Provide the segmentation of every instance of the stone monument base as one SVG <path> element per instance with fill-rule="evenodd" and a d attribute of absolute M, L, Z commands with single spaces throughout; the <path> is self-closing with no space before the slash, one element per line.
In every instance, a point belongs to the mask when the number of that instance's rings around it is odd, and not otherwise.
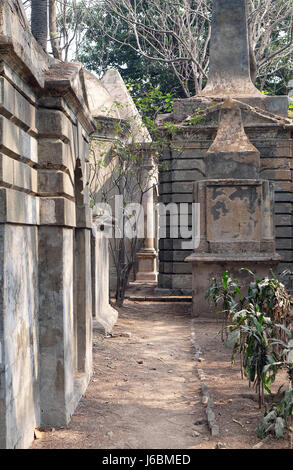
<path fill-rule="evenodd" d="M 238 101 L 268 113 L 279 116 L 288 117 L 288 96 L 268 96 L 266 95 L 253 97 L 247 96 L 241 96 L 238 94 L 234 97 L 232 92 L 225 96 L 226 95 L 217 96 L 198 96 L 190 98 L 180 99 L 175 100 L 174 103 L 173 117 L 176 122 L 182 122 L 187 116 L 192 115 L 199 110 L 205 110 L 212 106 L 214 106 L 224 101 L 228 96 L 236 99 Z"/>
<path fill-rule="evenodd" d="M 136 274 L 136 281 L 152 281 L 156 282 L 158 273 L 156 267 L 157 253 L 152 249 L 145 249 L 137 253 L 138 265 L 138 271 Z"/>
<path fill-rule="evenodd" d="M 207 253 L 195 253 L 185 259 L 192 264 L 193 278 L 192 294 L 193 300 L 192 317 L 216 317 L 216 312 L 220 310 L 220 306 L 216 307 L 205 299 L 205 294 L 212 282 L 212 278 L 216 278 L 221 279 L 223 273 L 226 269 L 232 277 L 239 280 L 245 289 L 253 279 L 249 273 L 241 268 L 246 268 L 250 270 L 255 274 L 257 279 L 269 276 L 271 271 L 277 272 L 277 266 L 280 260 L 279 254 L 246 253 L 235 255 Z"/>

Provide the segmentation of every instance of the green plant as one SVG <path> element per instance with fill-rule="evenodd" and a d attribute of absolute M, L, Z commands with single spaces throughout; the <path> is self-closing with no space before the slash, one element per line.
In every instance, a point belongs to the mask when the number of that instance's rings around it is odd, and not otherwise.
<path fill-rule="evenodd" d="M 205 297 L 208 301 L 212 301 L 216 306 L 220 306 L 222 308 L 216 313 L 219 314 L 224 313 L 223 322 L 223 327 L 221 333 L 221 337 L 223 341 L 223 334 L 225 330 L 225 327 L 230 319 L 232 313 L 236 312 L 238 306 L 241 301 L 242 297 L 238 281 L 229 275 L 228 271 L 224 271 L 220 282 L 215 276 L 212 280 L 212 284 L 210 288 L 206 291 Z"/>
<path fill-rule="evenodd" d="M 293 390 L 288 390 L 284 391 L 284 395 L 279 404 L 274 404 L 271 408 L 265 415 L 261 422 L 259 424 L 257 431 L 258 437 L 262 439 L 265 435 L 269 433 L 273 433 L 277 439 L 281 438 L 284 435 L 285 429 L 290 429 L 290 427 L 293 411 Z"/>
<path fill-rule="evenodd" d="M 284 341 L 279 339 L 275 339 L 273 344 L 277 344 L 281 348 L 277 351 L 279 352 L 278 358 L 278 362 L 274 363 L 267 367 L 268 371 L 272 367 L 277 366 L 286 370 L 289 383 L 290 390 L 293 390 L 293 348 L 292 331 L 282 325 L 279 325 L 283 330 L 288 340 L 288 344 Z"/>
<path fill-rule="evenodd" d="M 275 380 L 276 375 L 281 365 L 277 360 L 277 356 L 274 347 L 277 340 L 273 336 L 273 331 L 278 328 L 282 328 L 282 325 L 274 324 L 270 318 L 260 311 L 259 306 L 255 306 L 251 303 L 247 308 L 235 313 L 232 319 L 232 324 L 227 327 L 230 333 L 227 342 L 228 346 L 233 343 L 232 363 L 234 363 L 236 354 L 240 353 L 241 373 L 247 377 L 250 385 L 252 384 L 258 394 L 260 409 L 264 401 L 264 391 L 271 393 L 271 385 Z"/>
<path fill-rule="evenodd" d="M 190 125 L 195 125 L 205 120 L 206 118 L 205 111 L 200 108 L 197 108 L 195 112 L 190 116 L 187 118 L 186 119 L 187 124 Z"/>
<path fill-rule="evenodd" d="M 286 429 L 292 431 L 291 425 L 293 412 L 293 344 L 291 331 L 283 327 L 289 340 L 287 345 L 284 341 L 276 340 L 277 344 L 282 346 L 282 360 L 276 363 L 273 363 L 265 367 L 265 372 L 275 367 L 287 369 L 287 375 L 289 383 L 288 389 L 284 391 L 283 398 L 280 399 L 280 393 L 278 393 L 275 401 L 270 409 L 265 414 L 258 427 L 258 436 L 262 438 L 269 433 L 273 433 L 277 439 L 283 436 Z"/>
<path fill-rule="evenodd" d="M 254 273 L 246 268 L 241 270 L 247 271 L 253 278 L 248 287 L 247 303 L 251 303 L 255 306 L 259 306 L 260 310 L 266 313 L 274 321 L 278 323 L 284 320 L 288 319 L 288 312 L 290 308 L 290 298 L 283 284 L 282 284 L 271 271 L 271 277 L 266 277 L 261 279 L 257 279 Z"/>
<path fill-rule="evenodd" d="M 136 106 L 142 117 L 144 124 L 152 134 L 155 128 L 155 121 L 159 114 L 171 113 L 173 109 L 173 105 L 175 97 L 173 93 L 165 93 L 165 94 L 161 91 L 159 86 L 154 87 L 151 83 L 150 85 L 149 83 L 148 90 L 144 91 L 141 95 L 137 97 L 133 95 L 133 99 Z M 128 89 L 133 93 L 136 89 L 140 90 L 140 83 L 135 84 L 127 85 Z"/>
<path fill-rule="evenodd" d="M 284 328 L 279 328 L 279 326 L 273 326 L 272 336 L 277 340 L 287 340 L 287 333 L 286 328 L 291 324 L 290 311 L 290 296 L 282 283 L 281 283 L 271 271 L 271 277 L 266 277 L 261 279 L 257 279 L 254 273 L 247 269 L 245 269 L 253 278 L 248 288 L 248 293 L 246 299 L 246 303 L 251 304 L 256 308 L 263 312 L 272 320 L 273 324 L 279 325 L 283 325 Z M 274 350 L 277 354 L 282 352 L 283 345 L 275 342 Z M 283 277 L 289 273 L 285 271 L 279 275 Z"/>
<path fill-rule="evenodd" d="M 227 346 L 233 346 L 232 355 L 232 365 L 235 361 L 236 354 L 240 355 L 241 375 L 246 377 L 256 390 L 260 409 L 264 402 L 264 392 L 271 394 L 271 386 L 274 381 L 279 370 L 286 368 L 289 382 L 289 386 L 281 399 L 277 396 L 277 400 L 267 412 L 258 427 L 258 435 L 261 439 L 265 434 L 273 433 L 277 439 L 283 436 L 286 429 L 291 431 L 290 424 L 293 413 L 293 343 L 291 330 L 290 303 L 290 296 L 283 285 L 272 272 L 270 277 L 257 279 L 254 273 L 243 267 L 254 279 L 249 283 L 246 296 L 240 295 L 244 287 L 237 279 L 232 278 L 225 270 L 220 281 L 213 277 L 211 286 L 206 293 L 206 299 L 213 300 L 216 305 L 221 303 L 225 314 L 225 329 L 227 337 Z M 282 276 L 289 273 L 285 271 Z M 230 324 L 226 325 L 229 319 Z"/>
<path fill-rule="evenodd" d="M 244 267 L 241 271 L 247 271 L 253 278 L 248 287 L 246 296 L 241 296 L 245 286 L 241 285 L 240 281 L 231 277 L 225 270 L 220 281 L 213 277 L 211 286 L 206 293 L 206 298 L 213 301 L 216 305 L 221 304 L 222 309 L 219 313 L 225 313 L 224 326 L 222 330 L 222 340 L 225 332 L 228 346 L 233 345 L 232 362 L 233 364 L 237 353 L 240 357 L 241 375 L 247 377 L 250 385 L 252 384 L 258 394 L 260 408 L 264 402 L 264 391 L 271 393 L 271 385 L 275 380 L 278 370 L 284 366 L 284 356 L 290 332 L 288 328 L 290 321 L 290 298 L 283 284 L 271 272 L 271 277 L 266 277 L 262 279 L 257 279 L 254 273 Z M 290 367 L 290 372 L 293 378 L 293 371 Z"/>

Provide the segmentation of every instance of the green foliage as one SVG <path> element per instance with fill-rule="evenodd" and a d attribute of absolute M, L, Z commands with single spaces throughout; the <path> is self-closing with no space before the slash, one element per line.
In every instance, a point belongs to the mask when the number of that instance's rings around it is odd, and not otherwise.
<path fill-rule="evenodd" d="M 293 413 L 293 355 L 292 332 L 282 325 L 283 328 L 289 341 L 288 343 L 277 338 L 274 342 L 278 345 L 281 352 L 279 356 L 280 361 L 266 366 L 264 370 L 266 372 L 273 368 L 286 369 L 289 383 L 288 387 L 283 394 L 282 399 L 279 392 L 277 396 L 268 412 L 265 412 L 264 418 L 263 418 L 258 427 L 258 436 L 262 438 L 269 433 L 273 433 L 277 439 L 281 438 L 283 436 L 286 429 L 292 431 L 291 424 Z"/>
<path fill-rule="evenodd" d="M 250 283 L 248 287 L 247 302 L 257 308 L 257 307 L 271 317 L 274 315 L 274 310 L 276 306 L 276 296 L 280 289 L 282 289 L 282 284 L 278 280 L 273 273 L 271 278 L 267 277 L 259 280 L 255 276 L 251 271 L 244 268 L 243 270 L 247 271 L 254 279 Z"/>
<path fill-rule="evenodd" d="M 212 279 L 212 284 L 206 293 L 205 297 L 208 301 L 212 301 L 216 306 L 220 305 L 221 309 L 216 313 L 219 314 L 224 313 L 223 319 L 223 323 L 221 333 L 221 338 L 224 342 L 224 332 L 227 339 L 227 332 L 226 328 L 227 324 L 230 319 L 232 314 L 236 311 L 238 306 L 242 299 L 242 297 L 238 281 L 229 275 L 227 271 L 224 271 L 221 280 L 219 281 L 215 278 Z"/>
<path fill-rule="evenodd" d="M 171 113 L 173 110 L 173 106 L 175 95 L 171 93 L 163 93 L 159 85 L 154 87 L 150 82 L 143 92 L 141 85 L 138 83 L 134 84 L 127 84 L 128 89 L 131 93 L 135 104 L 141 116 L 145 125 L 151 133 L 155 128 L 155 120 L 159 114 Z M 138 92 L 142 92 L 139 96 Z M 166 123 L 166 127 L 168 127 L 168 123 Z"/>
<path fill-rule="evenodd" d="M 205 119 L 205 111 L 200 108 L 196 108 L 198 109 L 190 116 L 186 119 L 188 125 L 195 125 L 201 122 Z M 213 105 L 214 107 L 214 104 Z"/>
<path fill-rule="evenodd" d="M 257 431 L 258 437 L 262 439 L 266 435 L 270 433 L 274 434 L 277 439 L 280 439 L 284 434 L 286 428 L 290 428 L 291 420 L 293 412 L 293 390 L 286 390 L 283 397 L 279 403 L 274 403 L 268 412 L 266 412 L 264 417 L 259 424 Z"/>
<path fill-rule="evenodd" d="M 221 304 L 223 308 L 220 313 L 226 313 L 226 318 L 230 320 L 230 324 L 225 326 L 225 330 L 228 334 L 226 345 L 232 347 L 232 363 L 234 363 L 236 355 L 240 355 L 241 374 L 247 378 L 258 394 L 260 408 L 264 403 L 264 393 L 272 393 L 271 386 L 274 382 L 279 371 L 285 368 L 288 376 L 289 386 L 281 398 L 277 394 L 277 400 L 266 413 L 258 427 L 258 437 L 263 438 L 266 434 L 271 433 L 278 439 L 282 437 L 286 429 L 290 428 L 290 424 L 293 413 L 293 346 L 290 313 L 290 298 L 283 284 L 272 274 L 270 278 L 257 279 L 253 272 L 244 268 L 253 278 L 248 287 L 246 296 L 240 295 L 243 288 L 238 280 L 231 277 L 228 272 L 224 271 L 221 281 L 213 278 L 212 283 L 206 294 L 206 299 L 212 299 L 216 305 Z"/>
<path fill-rule="evenodd" d="M 275 341 L 273 334 L 275 328 L 280 326 L 273 323 L 271 319 L 259 310 L 259 307 L 252 304 L 234 315 L 231 324 L 228 328 L 230 335 L 228 339 L 228 344 L 234 343 L 232 355 L 232 362 L 234 362 L 236 353 L 239 353 L 241 362 L 241 368 L 249 382 L 249 385 L 252 384 L 258 394 L 260 408 L 264 400 L 264 391 L 271 393 L 271 385 L 275 380 L 276 375 L 280 366 L 277 362 L 277 356 L 274 349 Z"/>
<path fill-rule="evenodd" d="M 129 31 L 126 23 L 121 20 L 117 29 L 114 27 L 111 15 L 104 12 L 100 15 L 98 9 L 93 8 L 87 26 L 84 39 L 77 55 L 77 60 L 81 61 L 86 67 L 101 76 L 109 69 L 113 68 L 117 69 L 126 83 L 134 86 L 133 93 L 137 97 L 141 96 L 150 89 L 150 83 L 154 87 L 160 87 L 163 94 L 172 93 L 179 97 L 185 97 L 181 86 L 170 65 L 149 60 L 135 50 L 136 46 L 136 42 L 135 37 L 129 35 Z M 107 32 L 115 37 L 120 43 L 113 41 L 107 36 Z M 98 26 L 102 23 L 102 29 Z M 91 27 L 93 23 L 95 27 Z M 121 45 L 125 42 L 125 46 Z M 140 88 L 137 87 L 138 83 Z"/>
<path fill-rule="evenodd" d="M 242 298 L 239 282 L 235 279 L 229 275 L 228 271 L 224 271 L 222 277 L 219 282 L 217 278 L 213 278 L 211 287 L 206 291 L 205 298 L 208 300 L 214 302 L 217 307 L 220 303 L 221 310 L 216 313 L 224 313 L 227 319 L 230 318 L 231 314 L 236 311 L 238 304 L 237 299 L 241 300 Z"/>
<path fill-rule="evenodd" d="M 252 272 L 244 268 L 254 279 L 249 283 L 246 297 L 241 295 L 243 288 L 238 280 L 231 277 L 225 270 L 220 281 L 213 277 L 212 283 L 206 294 L 206 298 L 213 301 L 216 306 L 221 303 L 222 309 L 220 313 L 225 313 L 225 331 L 228 336 L 227 345 L 233 345 L 232 362 L 234 363 L 236 354 L 239 353 L 241 364 L 241 372 L 248 378 L 249 384 L 252 384 L 259 396 L 259 406 L 263 404 L 264 391 L 271 393 L 271 386 L 282 363 L 278 362 L 284 353 L 284 336 L 287 340 L 291 336 L 288 327 L 290 306 L 289 297 L 284 287 L 272 273 L 272 278 L 257 279 Z M 229 319 L 230 325 L 226 326 Z"/>

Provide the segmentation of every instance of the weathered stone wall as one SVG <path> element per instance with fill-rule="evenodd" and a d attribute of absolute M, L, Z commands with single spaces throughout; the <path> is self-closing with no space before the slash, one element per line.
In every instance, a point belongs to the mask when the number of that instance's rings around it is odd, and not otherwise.
<path fill-rule="evenodd" d="M 41 425 L 66 425 L 90 379 L 92 367 L 92 294 L 91 238 L 92 224 L 88 186 L 89 172 L 88 168 L 89 136 L 96 128 L 89 109 L 85 84 L 85 75 L 80 64 L 66 64 L 53 60 L 43 52 L 30 33 L 21 4 L 18 0 L 0 2 L 0 448 L 26 448 L 33 439 L 34 427 Z"/>
<path fill-rule="evenodd" d="M 92 264 L 93 270 L 92 274 L 93 288 L 93 315 L 94 327 L 107 334 L 111 331 L 118 318 L 118 313 L 109 303 L 109 284 L 110 286 L 109 277 L 109 249 L 108 245 L 109 241 L 107 237 L 103 236 L 103 232 L 100 231 L 99 226 L 99 218 L 97 218 L 95 222 L 92 238 Z"/>
<path fill-rule="evenodd" d="M 0 221 L 0 271 L 0 342 L 1 346 L 0 381 L 0 448 L 26 447 L 32 440 L 35 426 L 40 422 L 39 392 L 38 329 L 38 245 L 39 203 L 37 196 L 37 164 L 38 160 L 36 118 L 37 110 L 35 93 L 32 87 L 23 80 L 21 75 L 24 71 L 24 62 L 17 62 L 17 53 L 21 54 L 27 60 L 26 67 L 37 71 L 33 63 L 34 54 L 39 55 L 39 72 L 46 61 L 44 55 L 36 48 L 32 50 L 32 55 L 28 55 L 29 49 L 20 46 L 29 42 L 30 36 L 25 23 L 18 14 L 16 2 L 1 2 L 0 15 L 1 58 L 0 63 Z M 42 80 L 36 72 L 35 83 L 39 86 Z"/>
<path fill-rule="evenodd" d="M 293 151 L 292 128 L 288 121 L 242 103 L 242 113 L 246 134 L 254 146 L 260 151 L 261 165 L 260 177 L 275 182 L 275 224 L 276 246 L 277 252 L 282 256 L 282 261 L 279 265 L 279 273 L 287 268 L 291 269 L 291 264 L 293 260 L 292 204 L 293 200 L 292 183 L 292 165 Z M 159 177 L 159 187 L 160 201 L 166 203 L 190 203 L 189 214 L 193 200 L 193 183 L 206 177 L 205 158 L 208 150 L 215 138 L 218 124 L 218 106 L 215 102 L 214 108 L 204 115 L 198 124 L 190 125 L 183 119 L 188 116 L 187 110 L 182 111 L 181 101 L 176 115 L 176 108 L 173 116 L 174 122 L 184 120 L 173 134 L 171 149 L 166 148 L 162 159 L 169 165 L 161 167 Z M 182 249 L 182 240 L 169 237 L 160 240 L 159 263 L 159 287 L 180 292 L 191 291 L 191 265 L 183 260 L 193 252 Z M 192 108 L 188 110 L 191 115 L 197 109 L 194 103 Z M 292 280 L 287 279 L 289 288 L 293 288 Z M 191 229 L 191 214 L 189 221 Z"/>
<path fill-rule="evenodd" d="M 39 310 L 40 326 L 40 388 L 42 423 L 60 425 L 67 423 L 88 382 L 91 372 L 91 314 L 92 310 L 91 287 L 91 248 L 90 244 L 91 230 L 91 215 L 89 207 L 87 182 L 88 178 L 88 135 L 92 130 L 91 126 L 82 110 L 86 108 L 82 97 L 78 96 L 69 79 L 81 73 L 80 67 L 68 65 L 67 70 L 69 77 L 67 85 L 67 94 L 64 94 L 63 71 L 58 68 L 49 71 L 46 75 L 46 84 L 47 96 L 43 93 L 39 100 L 38 122 L 39 138 L 39 167 L 38 192 L 40 199 L 39 260 L 39 280 L 40 302 Z M 78 108 L 78 99 L 83 106 Z"/>
<path fill-rule="evenodd" d="M 1 355 L 0 376 L 0 448 L 26 447 L 32 440 L 34 429 L 39 422 L 39 394 L 38 383 L 39 375 L 38 352 L 38 316 L 37 263 L 37 228 L 29 225 L 23 226 L 16 224 L 0 224 L 1 267 L 0 284 L 0 319 L 1 323 L 0 330 Z"/>

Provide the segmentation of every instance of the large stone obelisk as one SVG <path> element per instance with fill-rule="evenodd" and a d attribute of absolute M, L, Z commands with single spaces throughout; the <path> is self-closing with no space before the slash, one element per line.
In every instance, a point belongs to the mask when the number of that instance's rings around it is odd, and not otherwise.
<path fill-rule="evenodd" d="M 249 47 L 247 23 L 247 9 L 246 0 L 215 0 L 213 6 L 210 47 L 210 58 L 209 77 L 207 85 L 201 94 L 204 96 L 241 96 L 258 97 L 263 96 L 251 81 L 250 72 Z"/>
<path fill-rule="evenodd" d="M 282 116 L 288 116 L 288 96 L 268 96 L 261 93 L 252 82 L 250 74 L 250 61 L 247 16 L 247 0 L 214 0 L 213 5 L 211 25 L 210 54 L 210 60 L 207 84 L 201 93 L 192 98 L 175 101 L 174 110 L 175 120 L 180 120 L 199 108 L 206 108 L 213 102 L 231 97 L 248 104 Z"/>

